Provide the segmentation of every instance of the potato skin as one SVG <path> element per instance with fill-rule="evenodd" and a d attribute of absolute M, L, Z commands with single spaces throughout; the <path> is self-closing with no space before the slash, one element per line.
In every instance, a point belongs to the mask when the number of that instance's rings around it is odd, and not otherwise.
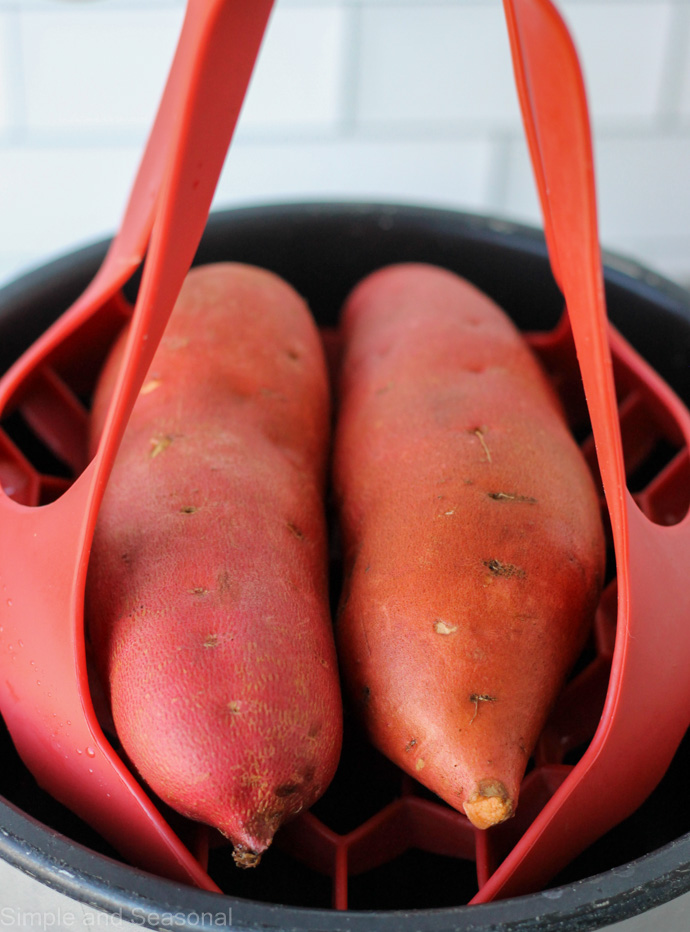
<path fill-rule="evenodd" d="M 212 824 L 232 840 L 238 865 L 252 866 L 270 843 L 278 825 L 319 798 L 333 777 L 341 750 L 342 708 L 327 590 L 327 552 L 323 496 L 330 435 L 330 394 L 322 345 L 307 306 L 288 284 L 267 271 L 230 262 L 193 269 L 189 274 L 136 403 L 104 496 L 90 558 L 86 597 L 88 629 L 103 680 L 108 684 L 115 726 L 123 748 L 147 784 L 168 804 L 186 816 Z M 105 365 L 94 400 L 92 422 L 94 446 L 101 432 L 124 344 L 124 335 Z"/>
<path fill-rule="evenodd" d="M 336 630 L 342 676 L 373 743 L 395 763 L 483 828 L 512 815 L 527 761 L 567 673 L 583 645 L 601 591 L 605 550 L 600 511 L 592 478 L 566 424 L 557 399 L 525 341 L 505 314 L 474 287 L 445 269 L 405 263 L 372 273 L 350 295 L 341 317 L 343 352 L 333 470 L 345 555 L 345 578 Z"/>

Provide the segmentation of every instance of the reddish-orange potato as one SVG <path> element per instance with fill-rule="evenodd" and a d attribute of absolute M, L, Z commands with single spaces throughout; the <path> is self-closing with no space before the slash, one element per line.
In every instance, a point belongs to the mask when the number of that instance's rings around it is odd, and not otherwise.
<path fill-rule="evenodd" d="M 288 284 L 269 272 L 234 263 L 196 268 L 189 274 L 133 411 L 103 500 L 89 565 L 86 607 L 89 633 L 104 681 L 109 685 L 113 717 L 122 746 L 148 785 L 167 803 L 186 816 L 214 825 L 232 841 L 238 864 L 254 865 L 281 823 L 317 800 L 332 779 L 340 753 L 342 712 L 332 627 L 328 608 L 326 535 L 323 499 L 330 431 L 330 395 L 322 345 L 307 306 Z M 105 366 L 93 404 L 93 438 L 100 436 L 124 343 L 121 339 Z"/>
<path fill-rule="evenodd" d="M 336 630 L 342 674 L 373 743 L 397 764 L 483 828 L 508 818 L 514 811 L 525 766 L 563 681 L 583 645 L 600 592 L 604 570 L 604 543 L 599 504 L 591 476 L 565 422 L 558 402 L 526 343 L 507 316 L 483 294 L 450 272 L 430 266 L 410 264 L 381 269 L 359 285 L 347 301 L 342 320 L 343 351 L 333 470 L 346 558 L 345 581 Z"/>

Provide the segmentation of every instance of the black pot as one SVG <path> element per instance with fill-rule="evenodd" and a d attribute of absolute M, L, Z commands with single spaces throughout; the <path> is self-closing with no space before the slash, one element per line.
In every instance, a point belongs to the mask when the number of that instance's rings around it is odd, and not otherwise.
<path fill-rule="evenodd" d="M 665 805 L 668 799 L 684 799 L 690 764 L 690 742 L 681 747 L 661 787 L 637 813 L 586 852 L 544 892 L 481 906 L 462 906 L 458 868 L 411 856 L 397 871 L 376 874 L 361 884 L 355 909 L 332 911 L 318 877 L 296 864 L 279 864 L 280 881 L 263 889 L 244 879 L 233 897 L 200 892 L 127 867 L 90 830 L 37 788 L 15 753 L 8 735 L 2 734 L 3 764 L 0 787 L 0 920 L 21 922 L 20 908 L 31 909 L 31 903 L 17 904 L 13 898 L 29 887 L 57 910 L 67 903 L 88 905 L 136 926 L 183 929 L 212 928 L 401 932 L 416 930 L 541 930 L 640 929 L 681 930 L 683 910 L 690 906 L 690 818 Z M 335 324 L 343 299 L 359 279 L 379 266 L 398 261 L 424 261 L 443 265 L 467 277 L 497 301 L 524 330 L 551 329 L 562 314 L 562 299 L 552 280 L 542 233 L 522 226 L 451 211 L 363 204 L 324 204 L 250 208 L 212 213 L 196 259 L 200 263 L 232 259 L 266 267 L 285 277 L 306 298 L 320 324 Z M 606 264 L 607 301 L 611 320 L 686 402 L 690 403 L 690 294 L 631 262 L 608 256 Z M 83 290 L 102 261 L 107 243 L 97 243 L 33 271 L 0 290 L 0 372 L 4 370 Z M 15 870 L 34 879 L 12 885 Z M 58 928 L 59 911 L 49 923 Z"/>

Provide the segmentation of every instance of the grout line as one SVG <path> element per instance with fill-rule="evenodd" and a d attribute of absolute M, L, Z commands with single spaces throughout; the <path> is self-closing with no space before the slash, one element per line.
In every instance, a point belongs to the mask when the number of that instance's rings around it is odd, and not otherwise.
<path fill-rule="evenodd" d="M 657 129 L 669 131 L 677 128 L 680 122 L 680 109 L 684 66 L 690 52 L 690 6 L 686 0 L 681 0 L 672 6 L 669 21 L 669 30 L 667 38 L 661 78 L 659 85 Z"/>
<path fill-rule="evenodd" d="M 81 5 L 84 9 L 95 6 L 95 0 L 87 3 L 82 0 L 59 0 L 59 2 L 47 2 L 47 0 L 0 0 L 0 10 L 11 10 L 33 12 L 76 12 Z M 185 0 L 131 0 L 101 0 L 98 4 L 99 9 L 116 10 L 134 10 L 147 9 L 152 10 L 175 9 L 183 9 L 185 5 Z"/>
<path fill-rule="evenodd" d="M 331 145 L 346 141 L 351 144 L 448 144 L 493 141 L 514 143 L 522 131 L 519 123 L 514 124 L 459 120 L 452 123 L 445 121 L 406 120 L 357 124 L 350 110 L 352 101 L 344 103 L 344 118 L 320 127 L 312 125 L 238 127 L 232 146 L 274 146 Z M 122 148 L 143 146 L 148 132 L 148 126 L 134 125 L 128 128 L 121 126 L 113 129 L 88 127 L 32 128 L 20 127 L 18 132 L 5 135 L 8 143 L 40 149 L 51 148 Z M 690 139 L 690 122 L 660 127 L 648 122 L 627 121 L 618 124 L 594 125 L 594 148 L 602 141 L 660 139 L 686 141 Z M 491 168 L 492 176 L 499 176 L 506 156 L 496 153 L 496 164 Z"/>
<path fill-rule="evenodd" d="M 362 20 L 362 11 L 360 5 L 348 5 L 345 9 L 345 33 L 343 41 L 343 65 L 340 78 L 340 109 L 341 115 L 340 128 L 343 135 L 350 137 L 355 134 L 357 125 L 360 101 L 361 64 Z"/>
<path fill-rule="evenodd" d="M 354 7 L 391 8 L 395 6 L 406 7 L 432 4 L 436 7 L 485 6 L 488 0 L 384 0 L 340 0 L 344 5 Z M 92 0 L 87 4 L 82 0 L 55 0 L 0 0 L 0 10 L 9 10 L 22 9 L 36 11 L 50 10 L 57 11 L 61 9 L 75 11 L 80 5 L 89 6 L 95 4 L 96 0 Z M 185 0 L 99 0 L 98 7 L 120 10 L 161 9 L 180 9 L 185 7 Z M 325 0 L 275 0 L 276 6 L 295 7 L 322 7 Z M 608 4 L 625 6 L 630 4 L 652 6 L 659 0 L 603 0 Z M 594 0 L 567 0 L 574 5 L 590 5 Z"/>
<path fill-rule="evenodd" d="M 492 153 L 487 174 L 487 189 L 485 193 L 485 199 L 488 211 L 505 212 L 508 198 L 509 180 L 509 169 L 512 155 L 517 135 L 512 133 L 504 132 L 491 135 L 490 142 Z"/>
<path fill-rule="evenodd" d="M 25 137 L 27 120 L 27 106 L 25 76 L 25 65 L 23 55 L 23 38 L 21 14 L 18 8 L 7 10 L 6 16 L 7 34 L 7 40 L 3 51 L 6 56 L 3 66 L 7 78 L 9 90 L 8 99 L 9 113 L 8 142 L 15 145 L 23 143 Z"/>

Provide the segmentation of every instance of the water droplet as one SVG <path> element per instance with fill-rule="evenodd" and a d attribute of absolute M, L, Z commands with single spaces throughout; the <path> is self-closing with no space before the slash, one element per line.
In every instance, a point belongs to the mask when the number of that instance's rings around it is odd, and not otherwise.
<path fill-rule="evenodd" d="M 80 755 L 83 753 L 81 748 L 78 748 L 77 750 L 77 754 Z"/>
<path fill-rule="evenodd" d="M 41 681 L 39 680 L 37 680 L 36 683 L 37 686 L 41 686 Z"/>
<path fill-rule="evenodd" d="M 71 726 L 71 720 L 67 720 L 66 724 L 68 725 L 66 726 Z"/>
<path fill-rule="evenodd" d="M 24 642 L 20 639 L 18 641 L 18 645 L 21 649 L 24 645 Z"/>
<path fill-rule="evenodd" d="M 88 768 L 88 772 L 92 774 L 94 772 L 92 768 Z"/>
<path fill-rule="evenodd" d="M 90 746 L 86 748 L 86 753 L 88 757 L 93 758 L 95 757 L 95 753 L 96 753 L 94 748 Z"/>
<path fill-rule="evenodd" d="M 8 607 L 12 607 L 13 603 L 11 599 L 7 599 L 7 605 Z"/>

